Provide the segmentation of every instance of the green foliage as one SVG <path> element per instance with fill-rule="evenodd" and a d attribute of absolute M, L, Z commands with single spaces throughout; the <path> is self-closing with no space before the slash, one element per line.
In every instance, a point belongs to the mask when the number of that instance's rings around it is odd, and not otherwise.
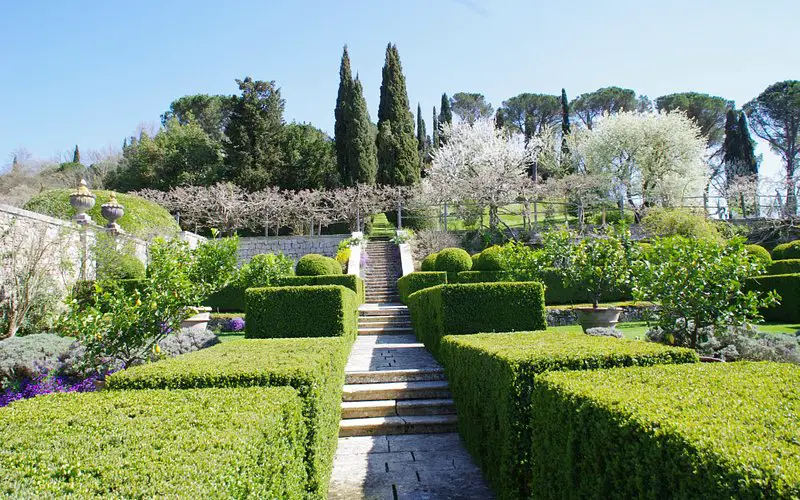
<path fill-rule="evenodd" d="M 279 186 L 283 189 L 295 190 L 308 189 L 319 189 L 338 186 L 340 182 L 336 164 L 333 141 L 323 131 L 309 124 L 303 124 L 291 123 L 283 127 L 280 137 L 281 165 L 275 169 L 272 184 Z"/>
<path fill-rule="evenodd" d="M 4 437 L 1 446 L 4 466 L 0 470 L 0 491 L 5 495 L 27 498 L 102 497 L 135 498 L 170 497 L 220 497 L 303 498 L 305 482 L 304 453 L 304 426 L 301 402 L 294 390 L 287 388 L 243 388 L 175 391 L 102 392 L 78 394 L 57 394 L 17 402 L 0 414 L 0 430 Z"/>
<path fill-rule="evenodd" d="M 788 364 L 739 362 L 632 368 L 547 374 L 539 379 L 533 391 L 530 424 L 536 431 L 530 450 L 532 467 L 531 495 L 544 498 L 562 495 L 564 491 L 577 498 L 789 498 L 800 496 L 800 457 L 797 453 L 797 416 L 800 401 L 789 388 L 800 385 L 800 368 Z"/>
<path fill-rule="evenodd" d="M 544 330 L 546 326 L 546 313 L 544 301 L 544 289 L 541 283 L 532 282 L 524 283 L 485 283 L 441 285 L 421 290 L 410 295 L 407 302 L 416 335 L 434 355 L 438 356 L 441 339 L 446 335 L 460 335 L 481 332 L 502 332 L 536 330 Z"/>
<path fill-rule="evenodd" d="M 541 280 L 542 274 L 546 266 L 548 259 L 544 250 L 536 250 L 529 246 L 517 241 L 513 241 L 501 247 L 497 257 L 501 269 L 507 272 L 510 280 L 515 281 L 532 281 Z"/>
<path fill-rule="evenodd" d="M 398 51 L 396 46 L 389 44 L 386 50 L 386 57 L 383 69 L 378 114 L 378 132 L 376 143 L 378 160 L 377 183 L 389 185 L 413 185 L 418 183 L 420 178 L 420 162 L 417 142 L 414 132 L 414 119 L 410 110 L 405 78 L 403 74 Z"/>
<path fill-rule="evenodd" d="M 721 243 L 723 239 L 717 227 L 702 214 L 686 209 L 668 209 L 654 208 L 649 211 L 642 221 L 643 226 L 648 233 L 654 236 L 681 236 L 689 238 L 700 239 Z"/>
<path fill-rule="evenodd" d="M 507 281 L 508 277 L 507 273 L 503 271 L 476 271 L 466 271 L 458 273 L 456 277 L 457 283 L 487 283 L 492 282 Z"/>
<path fill-rule="evenodd" d="M 722 146 L 722 162 L 725 167 L 726 181 L 729 185 L 738 178 L 758 174 L 759 160 L 755 153 L 755 141 L 751 138 L 745 113 L 729 109 L 726 115 L 724 140 Z"/>
<path fill-rule="evenodd" d="M 110 252 L 102 255 L 98 254 L 96 260 L 97 265 L 96 270 L 96 276 L 98 280 L 136 279 L 140 279 L 145 277 L 146 272 L 144 264 L 134 255 L 118 252 Z"/>
<path fill-rule="evenodd" d="M 656 239 L 646 261 L 638 261 L 635 271 L 634 299 L 659 303 L 658 326 L 672 334 L 670 338 L 677 345 L 688 345 L 695 349 L 698 342 L 698 332 L 703 328 L 711 326 L 740 325 L 759 317 L 758 309 L 775 303 L 774 294 L 763 295 L 753 290 L 745 291 L 744 286 L 747 279 L 762 274 L 766 268 L 763 261 L 750 255 L 745 249 L 742 240 L 735 239 L 724 245 L 705 239 L 693 239 L 682 237 Z"/>
<path fill-rule="evenodd" d="M 745 249 L 749 254 L 758 259 L 764 261 L 765 265 L 769 267 L 772 263 L 772 259 L 768 250 L 760 245 L 752 244 L 748 244 L 750 245 L 745 245 Z M 781 273 L 774 273 L 770 272 L 770 274 L 783 274 Z"/>
<path fill-rule="evenodd" d="M 0 391 L 4 390 L 6 383 L 26 378 L 31 379 L 46 373 L 59 373 L 64 366 L 64 361 L 77 346 L 76 340 L 51 334 L 32 334 L 24 336 L 16 336 L 0 341 Z"/>
<path fill-rule="evenodd" d="M 343 272 L 347 270 L 347 266 L 348 266 L 351 255 L 351 251 L 350 247 L 338 250 L 335 259 L 341 266 L 343 268 Z"/>
<path fill-rule="evenodd" d="M 397 284 L 400 297 L 403 304 L 407 303 L 409 296 L 413 293 L 423 289 L 447 283 L 447 273 L 443 272 L 427 271 L 422 272 L 412 272 L 398 279 Z"/>
<path fill-rule="evenodd" d="M 605 113 L 611 114 L 623 111 L 634 111 L 637 107 L 636 92 L 630 89 L 625 89 L 617 87 L 605 87 L 589 93 L 582 94 L 572 101 L 570 107 L 574 113 L 578 116 L 587 128 L 592 129 L 594 120 L 600 117 Z"/>
<path fill-rule="evenodd" d="M 477 262 L 474 262 L 472 269 L 476 271 L 499 271 L 503 269 L 503 259 L 501 258 L 502 248 L 497 244 L 482 251 L 479 255 Z"/>
<path fill-rule="evenodd" d="M 206 134 L 214 141 L 221 143 L 224 137 L 224 131 L 230 117 L 235 97 L 231 96 L 217 95 L 196 94 L 183 96 L 173 101 L 167 111 L 161 115 L 161 122 L 165 127 L 174 117 L 180 124 L 197 123 Z"/>
<path fill-rule="evenodd" d="M 435 267 L 436 259 L 438 255 L 437 253 L 432 253 L 423 259 L 420 264 L 420 270 L 424 272 L 429 272 L 436 271 Z"/>
<path fill-rule="evenodd" d="M 118 222 L 122 229 L 132 235 L 148 239 L 154 236 L 170 237 L 180 232 L 180 228 L 175 220 L 167 210 L 152 202 L 135 195 L 125 194 L 116 194 L 118 202 L 125 207 L 125 215 Z M 76 213 L 69 203 L 69 196 L 75 189 L 57 189 L 45 191 L 33 197 L 25 204 L 24 209 L 62 219 L 71 219 Z M 100 209 L 102 204 L 107 202 L 110 196 L 110 191 L 97 190 L 93 192 L 97 197 L 95 206 L 87 213 L 97 225 L 104 225 L 108 222 L 102 217 Z"/>
<path fill-rule="evenodd" d="M 685 92 L 661 96 L 656 99 L 656 106 L 659 111 L 682 111 L 699 127 L 703 137 L 707 140 L 709 147 L 719 146 L 723 141 L 725 123 L 727 111 L 734 107 L 734 102 L 721 97 L 693 92 Z"/>
<path fill-rule="evenodd" d="M 768 321 L 795 323 L 800 323 L 800 273 L 778 275 L 760 276 L 746 280 L 745 290 L 763 295 L 775 292 L 780 298 L 780 305 L 772 304 L 772 306 L 763 306 L 758 312 Z"/>
<path fill-rule="evenodd" d="M 494 112 L 492 105 L 486 100 L 484 95 L 477 93 L 458 92 L 451 97 L 450 101 L 452 112 L 458 116 L 463 121 L 472 124 L 481 119 L 491 118 Z"/>
<path fill-rule="evenodd" d="M 770 261 L 767 270 L 766 274 L 771 275 L 793 274 L 800 273 L 800 259 L 788 259 L 782 260 Z"/>
<path fill-rule="evenodd" d="M 341 397 L 344 378 L 344 369 L 351 344 L 339 338 L 237 340 L 157 363 L 130 368 L 112 375 L 106 385 L 111 389 L 183 389 L 213 387 L 288 386 L 297 390 L 303 400 L 303 415 L 306 421 L 307 436 L 306 455 L 310 496 L 322 499 L 326 494 L 338 438 Z M 234 403 L 231 408 L 239 410 Z M 180 423 L 185 426 L 183 418 Z"/>
<path fill-rule="evenodd" d="M 341 264 L 334 259 L 317 254 L 307 254 L 300 258 L 297 263 L 295 270 L 296 275 L 301 276 L 341 275 L 343 273 Z"/>
<path fill-rule="evenodd" d="M 772 252 L 772 259 L 777 261 L 777 260 L 800 259 L 800 240 L 797 240 L 777 245 Z"/>
<path fill-rule="evenodd" d="M 435 264 L 435 271 L 447 272 L 449 275 L 464 271 L 469 271 L 472 267 L 472 259 L 468 252 L 460 248 L 445 248 L 437 253 Z"/>
<path fill-rule="evenodd" d="M 546 126 L 555 126 L 561 119 L 561 105 L 560 96 L 541 94 L 523 93 L 502 102 L 502 114 L 505 127 L 523 134 L 528 139 L 532 137 Z"/>
<path fill-rule="evenodd" d="M 539 427 L 532 425 L 529 417 L 532 405 L 531 392 L 536 391 L 540 374 L 551 371 L 586 370 L 624 366 L 695 362 L 698 354 L 687 349 L 671 348 L 656 344 L 605 337 L 594 337 L 578 333 L 548 331 L 505 334 L 485 334 L 445 337 L 442 343 L 440 359 L 445 367 L 459 416 L 459 430 L 467 448 L 500 499 L 530 498 L 542 494 L 531 480 L 532 469 L 539 464 L 531 461 L 533 444 L 538 444 Z"/>
<path fill-rule="evenodd" d="M 320 285 L 316 286 L 293 286 L 269 288 L 251 288 L 245 291 L 245 298 L 247 319 L 245 333 L 246 338 L 320 337 L 337 337 L 354 338 L 357 331 L 358 296 L 354 291 L 339 285 Z"/>
<path fill-rule="evenodd" d="M 438 119 L 440 126 L 442 126 L 445 124 L 452 124 L 452 120 L 453 118 L 450 99 L 445 92 L 441 97 L 440 113 Z"/>
<path fill-rule="evenodd" d="M 364 280 L 352 274 L 346 274 L 342 275 L 304 276 L 287 276 L 276 280 L 274 286 L 307 286 L 330 285 L 338 285 L 346 287 L 356 293 L 360 304 L 365 302 L 365 287 Z"/>
<path fill-rule="evenodd" d="M 282 253 L 275 254 L 260 254 L 256 255 L 240 269 L 238 278 L 236 284 L 242 288 L 263 287 L 272 286 L 278 279 L 294 275 L 294 264 L 293 260 Z"/>

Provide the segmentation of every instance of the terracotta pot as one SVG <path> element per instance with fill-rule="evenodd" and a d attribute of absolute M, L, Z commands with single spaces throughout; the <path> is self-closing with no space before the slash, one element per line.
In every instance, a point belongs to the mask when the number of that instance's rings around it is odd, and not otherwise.
<path fill-rule="evenodd" d="M 193 307 L 192 310 L 195 314 L 186 318 L 181 324 L 181 328 L 185 328 L 205 330 L 208 326 L 208 322 L 210 321 L 210 317 L 211 307 Z"/>
<path fill-rule="evenodd" d="M 575 308 L 579 324 L 581 325 L 584 332 L 589 329 L 598 327 L 607 328 L 613 328 L 618 322 L 623 309 L 614 307 L 608 308 L 601 308 L 584 307 L 580 308 Z"/>

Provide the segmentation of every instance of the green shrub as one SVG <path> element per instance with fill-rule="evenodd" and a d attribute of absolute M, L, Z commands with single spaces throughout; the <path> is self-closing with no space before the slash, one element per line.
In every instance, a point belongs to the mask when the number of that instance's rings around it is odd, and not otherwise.
<path fill-rule="evenodd" d="M 564 494 L 578 498 L 800 498 L 800 457 L 797 440 L 800 400 L 791 388 L 800 387 L 800 368 L 789 364 L 739 362 L 621 369 L 548 374 L 540 378 L 533 390 L 530 423 L 537 432 L 531 447 L 533 496 L 547 498 Z"/>
<path fill-rule="evenodd" d="M 122 253 L 114 253 L 97 260 L 96 273 L 97 280 L 139 279 L 145 278 L 146 270 L 144 265 L 136 256 Z"/>
<path fill-rule="evenodd" d="M 800 240 L 796 240 L 791 242 L 780 244 L 775 247 L 772 252 L 772 260 L 779 260 L 796 259 L 800 258 Z"/>
<path fill-rule="evenodd" d="M 441 339 L 446 335 L 459 335 L 483 332 L 502 332 L 536 330 L 544 330 L 546 326 L 546 315 L 543 286 L 536 282 L 521 282 L 517 283 L 485 283 L 440 285 L 413 293 L 407 301 L 416 335 L 434 355 L 438 356 Z"/>
<path fill-rule="evenodd" d="M 202 305 L 211 307 L 213 311 L 229 312 L 244 312 L 245 308 L 245 301 L 244 297 L 246 288 L 235 284 L 231 284 L 210 295 Z"/>
<path fill-rule="evenodd" d="M 338 250 L 336 255 L 335 260 L 339 263 L 343 270 L 343 272 L 346 272 L 351 254 L 351 247 L 347 247 Z"/>
<path fill-rule="evenodd" d="M 420 270 L 424 272 L 429 272 L 436 271 L 435 264 L 438 253 L 432 253 L 423 259 L 420 265 Z"/>
<path fill-rule="evenodd" d="M 502 264 L 500 256 L 502 249 L 499 245 L 495 245 L 484 250 L 479 254 L 476 265 L 473 265 L 472 269 L 478 271 L 498 271 L 502 270 Z"/>
<path fill-rule="evenodd" d="M 79 346 L 73 338 L 62 337 L 52 334 L 32 334 L 23 336 L 16 336 L 0 341 L 0 392 L 10 381 L 17 381 L 27 378 L 31 379 L 47 373 L 57 374 L 66 367 L 65 363 L 71 352 L 74 353 Z"/>
<path fill-rule="evenodd" d="M 342 275 L 342 266 L 334 259 L 317 254 L 307 254 L 300 258 L 296 266 L 295 273 L 300 276 Z"/>
<path fill-rule="evenodd" d="M 503 281 L 507 279 L 508 276 L 506 272 L 502 271 L 479 271 L 474 270 L 470 271 L 465 271 L 458 273 L 456 279 L 458 283 L 483 283 Z"/>
<path fill-rule="evenodd" d="M 745 250 L 751 255 L 765 262 L 768 266 L 772 263 L 772 258 L 768 250 L 760 245 L 753 244 L 745 245 Z"/>
<path fill-rule="evenodd" d="M 663 237 L 670 236 L 681 236 L 693 239 L 712 241 L 718 243 L 722 243 L 724 239 L 718 228 L 702 213 L 688 209 L 674 209 L 654 208 L 649 210 L 642 222 L 645 231 L 651 235 Z"/>
<path fill-rule="evenodd" d="M 406 303 L 411 294 L 420 290 L 447 283 L 447 273 L 432 271 L 430 272 L 413 272 L 398 279 L 397 284 L 400 297 L 402 302 Z"/>
<path fill-rule="evenodd" d="M 360 303 L 365 303 L 365 287 L 364 280 L 354 275 L 348 274 L 343 275 L 309 276 L 291 276 L 280 278 L 274 281 L 275 286 L 299 286 L 322 285 L 340 285 L 354 291 L 357 295 Z"/>
<path fill-rule="evenodd" d="M 317 286 L 298 286 L 248 289 L 245 293 L 246 311 L 247 320 L 245 331 L 246 338 L 326 337 L 339 337 L 354 338 L 357 332 L 357 320 L 358 298 L 354 291 L 339 285 L 321 285 Z"/>
<path fill-rule="evenodd" d="M 768 266 L 766 274 L 771 275 L 793 274 L 800 273 L 800 259 L 787 259 L 783 260 L 770 261 L 772 263 Z"/>
<path fill-rule="evenodd" d="M 547 305 L 555 305 L 582 304 L 591 303 L 591 298 L 588 291 L 576 285 L 565 285 L 560 273 L 553 269 L 545 269 L 542 273 L 542 282 L 545 286 L 545 299 Z M 609 302 L 618 302 L 632 300 L 632 295 L 629 285 L 621 289 L 605 294 L 604 299 Z"/>
<path fill-rule="evenodd" d="M 103 392 L 76 394 L 55 394 L 17 402 L 0 412 L 0 432 L 4 436 L 0 446 L 0 494 L 18 498 L 225 498 L 304 498 L 306 475 L 304 464 L 304 427 L 301 402 L 296 392 L 289 388 L 241 388 L 174 391 Z"/>
<path fill-rule="evenodd" d="M 292 338 L 290 339 L 235 340 L 193 353 L 151 364 L 134 367 L 117 373 L 108 378 L 107 386 L 112 390 L 161 388 L 168 389 L 182 389 L 212 387 L 289 386 L 297 390 L 302 399 L 307 430 L 306 460 L 309 482 L 308 489 L 316 499 L 325 496 L 337 445 L 344 371 L 349 351 L 350 343 L 339 338 Z"/>
<path fill-rule="evenodd" d="M 547 331 L 545 332 L 448 336 L 442 341 L 440 358 L 446 370 L 450 387 L 459 414 L 459 431 L 468 449 L 501 499 L 529 498 L 538 495 L 537 486 L 530 482 L 532 467 L 530 459 L 532 445 L 535 441 L 538 429 L 530 424 L 531 392 L 538 383 L 539 374 L 557 370 L 588 370 L 621 366 L 692 362 L 697 361 L 697 353 L 687 349 L 666 347 L 658 344 L 565 332 Z"/>
<path fill-rule="evenodd" d="M 96 284 L 102 288 L 110 284 L 119 287 L 127 294 L 134 294 L 136 290 L 146 286 L 146 281 L 142 279 L 119 279 L 106 282 L 102 281 L 86 280 L 76 281 L 73 287 L 71 298 L 77 301 L 80 306 L 83 307 L 93 303 L 97 291 Z"/>
<path fill-rule="evenodd" d="M 764 293 L 775 291 L 780 297 L 780 304 L 761 309 L 760 314 L 768 321 L 792 323 L 800 322 L 800 274 L 786 274 L 780 275 L 760 276 L 747 280 L 745 291 L 756 291 Z"/>
<path fill-rule="evenodd" d="M 472 267 L 472 260 L 470 255 L 464 250 L 460 248 L 446 248 L 437 253 L 435 264 L 435 270 L 451 273 L 457 273 L 463 271 L 469 271 Z"/>
<path fill-rule="evenodd" d="M 125 214 L 117 223 L 128 233 L 138 237 L 149 238 L 156 236 L 174 236 L 180 232 L 180 227 L 167 210 L 155 203 L 135 195 L 121 193 L 116 195 L 118 202 L 125 207 Z M 24 209 L 66 220 L 70 219 L 77 214 L 69 202 L 69 196 L 75 189 L 56 189 L 45 191 L 33 197 L 24 205 Z M 99 225 L 104 225 L 108 222 L 101 216 L 101 205 L 109 200 L 111 191 L 95 190 L 96 204 L 87 214 L 92 218 L 93 222 Z"/>
<path fill-rule="evenodd" d="M 243 289 L 257 287 L 264 287 L 273 285 L 274 281 L 280 278 L 294 275 L 294 264 L 293 260 L 282 253 L 276 254 L 259 254 L 252 257 L 250 261 L 245 264 L 240 268 L 238 278 L 235 285 Z"/>

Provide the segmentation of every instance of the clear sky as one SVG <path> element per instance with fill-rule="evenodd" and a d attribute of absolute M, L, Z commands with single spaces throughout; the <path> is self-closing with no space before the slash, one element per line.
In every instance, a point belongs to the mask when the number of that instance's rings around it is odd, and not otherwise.
<path fill-rule="evenodd" d="M 799 0 L 669 0 L 576 0 L 569 2 L 530 0 L 256 0 L 248 1 L 160 0 L 116 1 L 0 0 L 0 32 L 5 40 L 0 61 L 0 165 L 8 163 L 12 151 L 23 146 L 36 156 L 47 158 L 78 145 L 84 150 L 120 145 L 141 123 L 155 125 L 173 98 L 192 93 L 236 93 L 235 79 L 247 76 L 277 82 L 286 101 L 286 121 L 310 122 L 331 134 L 342 45 L 349 45 L 353 70 L 360 74 L 373 120 L 376 116 L 382 64 L 387 41 L 398 45 L 414 112 L 419 101 L 430 130 L 431 107 L 438 106 L 441 92 L 482 92 L 496 108 L 505 99 L 523 92 L 558 93 L 564 86 L 570 97 L 611 84 L 630 88 L 654 98 L 663 94 L 690 90 L 724 96 L 740 106 L 776 81 L 800 78 L 798 63 L 800 4 Z M 773 156 L 765 154 L 767 173 L 777 172 L 779 165 Z"/>

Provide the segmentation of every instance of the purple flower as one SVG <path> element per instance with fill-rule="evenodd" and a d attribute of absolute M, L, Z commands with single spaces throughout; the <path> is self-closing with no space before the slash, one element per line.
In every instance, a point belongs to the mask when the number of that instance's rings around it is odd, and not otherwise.
<path fill-rule="evenodd" d="M 66 377 L 47 374 L 46 373 L 31 379 L 24 379 L 3 391 L 0 395 L 0 407 L 6 406 L 14 401 L 31 398 L 41 395 L 59 392 L 91 392 L 96 390 L 98 382 L 104 379 L 105 375 L 97 374 L 92 375 L 84 379 L 71 379 Z"/>
<path fill-rule="evenodd" d="M 231 319 L 228 323 L 228 330 L 234 332 L 238 332 L 243 330 L 245 326 L 245 321 L 241 318 L 237 317 Z"/>

